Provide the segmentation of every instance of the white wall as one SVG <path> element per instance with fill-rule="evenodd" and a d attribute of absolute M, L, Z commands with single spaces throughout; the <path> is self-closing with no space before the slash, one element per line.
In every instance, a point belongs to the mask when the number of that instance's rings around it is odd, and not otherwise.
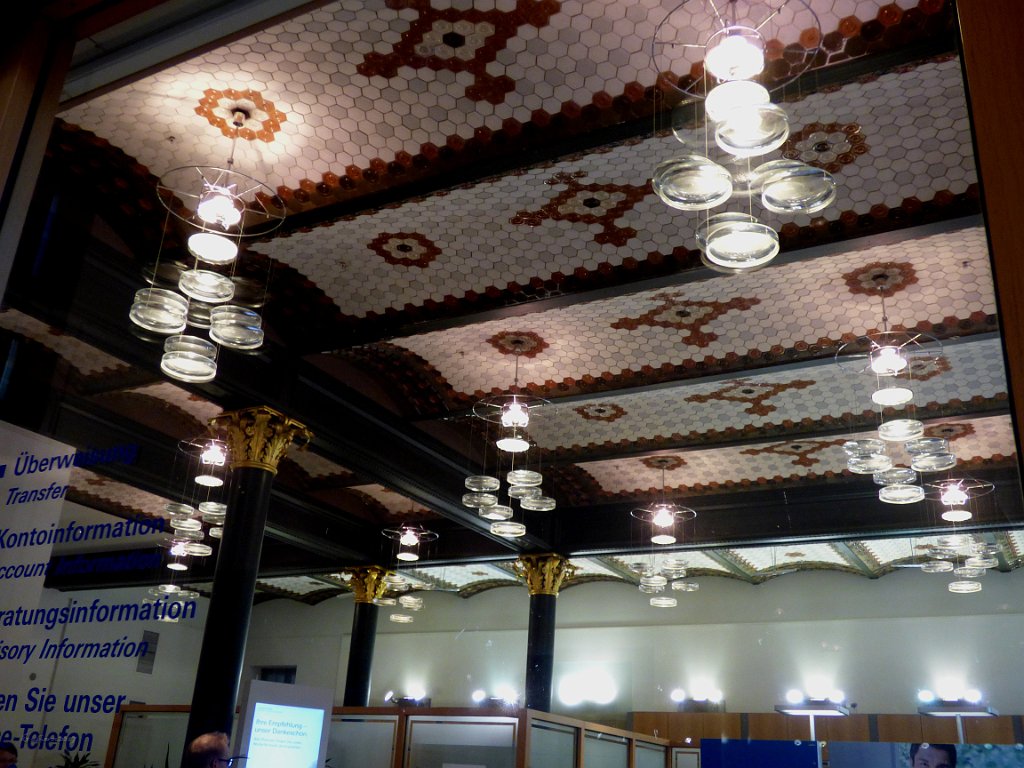
<path fill-rule="evenodd" d="M 948 676 L 981 689 L 999 711 L 1024 714 L 1024 693 L 1016 683 L 1024 667 L 1024 572 L 987 574 L 984 591 L 974 595 L 950 595 L 944 577 L 907 569 L 877 580 L 829 572 L 796 572 L 756 586 L 725 578 L 702 578 L 700 592 L 680 595 L 677 609 L 653 609 L 635 588 L 615 583 L 591 583 L 565 590 L 558 599 L 555 675 L 601 668 L 611 675 L 620 692 L 604 714 L 672 708 L 667 692 L 677 686 L 689 689 L 703 681 L 723 690 L 729 711 L 771 711 L 789 688 L 805 686 L 818 676 L 845 690 L 859 712 L 913 713 L 919 687 L 937 687 Z M 372 679 L 373 703 L 388 690 L 403 692 L 416 683 L 427 689 L 434 705 L 466 705 L 474 688 L 493 689 L 503 682 L 523 690 L 529 596 L 523 588 L 499 588 L 465 600 L 448 593 L 425 593 L 425 606 L 412 625 L 391 624 L 387 618 L 391 609 L 381 608 Z M 351 629 L 351 597 L 311 607 L 283 601 L 264 602 L 256 608 L 246 661 L 258 665 L 298 665 L 299 682 L 309 682 L 309 668 L 322 669 L 321 686 L 337 668 L 335 687 L 340 702 L 347 657 L 345 638 Z M 556 711 L 588 716 L 601 713 L 602 707 L 565 708 L 555 702 Z"/>

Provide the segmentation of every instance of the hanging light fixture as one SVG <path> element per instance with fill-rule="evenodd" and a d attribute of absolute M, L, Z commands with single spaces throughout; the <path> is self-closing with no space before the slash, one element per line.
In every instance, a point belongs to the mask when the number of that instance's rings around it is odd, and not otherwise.
<path fill-rule="evenodd" d="M 489 530 L 492 534 L 508 538 L 522 537 L 526 532 L 525 524 L 513 519 L 515 512 L 512 502 L 517 502 L 522 510 L 544 512 L 556 509 L 556 499 L 544 494 L 541 488 L 543 477 L 534 461 L 535 445 L 530 441 L 528 431 L 533 414 L 549 402 L 520 390 L 518 382 L 519 354 L 516 350 L 513 384 L 508 392 L 486 397 L 474 404 L 472 414 L 477 423 L 485 424 L 484 466 L 491 456 L 490 445 L 494 446 L 498 452 L 493 456 L 494 474 L 475 474 L 467 476 L 462 501 L 464 506 L 477 509 L 479 516 L 490 522 Z M 498 434 L 492 443 L 491 426 Z M 507 499 L 502 499 L 499 495 L 504 487 Z"/>
<path fill-rule="evenodd" d="M 137 327 L 152 334 L 167 335 L 160 369 L 171 378 L 190 383 L 206 383 L 216 377 L 218 348 L 247 351 L 259 348 L 265 339 L 260 315 L 247 303 L 253 300 L 252 291 L 239 292 L 240 279 L 234 274 L 240 240 L 269 234 L 284 221 L 283 207 L 271 186 L 235 169 L 235 153 L 239 132 L 249 115 L 239 108 L 234 113 L 231 151 L 225 167 L 195 165 L 176 168 L 164 174 L 158 182 L 158 198 L 167 210 L 167 220 L 152 277 L 154 286 L 138 290 L 128 316 Z M 157 282 L 177 270 L 161 268 L 159 263 L 171 220 L 181 227 L 193 264 L 178 270 L 174 287 L 157 287 Z M 208 331 L 209 340 L 185 331 L 187 326 Z"/>
<path fill-rule="evenodd" d="M 661 477 L 661 495 L 659 500 L 647 507 L 631 510 L 631 516 L 650 525 L 650 541 L 654 544 L 664 546 L 675 544 L 677 539 L 676 523 L 694 519 L 698 515 L 693 509 L 675 504 L 667 499 L 665 475 L 667 466 L 670 462 L 670 457 L 665 457 L 660 461 Z"/>
<path fill-rule="evenodd" d="M 766 73 L 767 34 L 778 29 L 815 29 L 820 40 L 820 22 L 807 0 L 787 0 L 775 6 L 758 0 L 683 0 L 659 23 L 652 41 L 651 57 L 661 84 L 689 100 L 705 99 L 705 117 L 713 126 L 705 125 L 703 153 L 693 150 L 698 140 L 674 126 L 674 133 L 688 148 L 687 152 L 658 164 L 652 178 L 652 188 L 667 205 L 681 210 L 706 212 L 705 221 L 698 227 L 697 242 L 704 265 L 721 272 L 736 273 L 759 268 L 771 262 L 781 249 L 777 232 L 754 216 L 753 199 L 769 212 L 785 214 L 810 214 L 822 210 L 836 199 L 836 181 L 829 172 L 795 160 L 771 160 L 752 167 L 750 160 L 780 149 L 790 135 L 789 119 L 784 109 L 771 102 L 769 90 L 758 78 L 778 89 L 792 81 L 811 65 L 818 48 L 804 49 L 803 57 L 793 57 L 787 47 L 786 76 Z M 736 196 L 747 196 L 746 210 L 714 214 L 706 213 Z M 689 70 L 703 61 L 703 76 L 684 81 L 672 74 L 679 69 Z M 714 135 L 714 148 L 726 156 L 722 163 L 713 159 L 709 135 Z M 724 167 L 727 161 L 739 166 L 736 174 Z"/>
<path fill-rule="evenodd" d="M 420 557 L 420 546 L 438 539 L 438 534 L 418 525 L 406 524 L 397 528 L 385 529 L 382 534 L 387 538 L 398 543 L 398 548 L 395 556 L 397 560 L 406 563 L 418 561 Z"/>

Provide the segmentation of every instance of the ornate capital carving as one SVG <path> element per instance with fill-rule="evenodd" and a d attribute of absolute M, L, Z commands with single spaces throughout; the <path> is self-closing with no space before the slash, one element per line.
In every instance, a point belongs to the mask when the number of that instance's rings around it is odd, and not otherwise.
<path fill-rule="evenodd" d="M 356 603 L 371 603 L 375 600 L 384 596 L 387 589 L 385 578 L 390 572 L 386 569 L 375 565 L 370 566 L 347 568 L 341 571 L 350 576 L 348 585 L 354 594 Z"/>
<path fill-rule="evenodd" d="M 284 456 L 293 441 L 301 441 L 304 447 L 314 435 L 304 425 L 267 406 L 259 406 L 231 412 L 226 412 L 209 420 L 211 427 L 225 431 L 231 468 L 248 467 L 262 469 L 276 474 L 278 463 Z"/>
<path fill-rule="evenodd" d="M 552 595 L 557 596 L 564 581 L 575 575 L 578 568 L 561 555 L 549 554 L 547 555 L 521 555 L 513 565 L 514 570 L 518 576 L 526 581 L 530 595 Z"/>

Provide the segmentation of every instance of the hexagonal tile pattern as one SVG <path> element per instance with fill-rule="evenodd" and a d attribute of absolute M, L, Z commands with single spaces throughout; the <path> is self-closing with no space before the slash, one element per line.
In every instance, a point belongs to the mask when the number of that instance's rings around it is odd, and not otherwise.
<path fill-rule="evenodd" d="M 851 293 L 841 276 L 859 261 L 865 264 L 892 259 L 920 264 L 918 281 L 907 287 L 887 309 L 891 325 L 896 328 L 904 320 L 933 327 L 996 313 L 985 237 L 982 228 L 970 228 L 840 255 L 775 265 L 752 273 L 709 279 L 662 291 L 650 291 L 535 313 L 511 321 L 499 320 L 407 337 L 393 342 L 430 364 L 453 389 L 469 398 L 510 387 L 513 366 L 486 341 L 503 330 L 533 331 L 549 345 L 539 355 L 519 361 L 519 385 L 535 385 L 540 391 L 551 390 L 559 382 L 583 383 L 624 376 L 665 366 L 694 370 L 699 362 L 706 370 L 744 355 L 759 358 L 773 350 L 806 349 L 811 345 L 836 344 L 847 334 L 859 335 L 881 326 L 881 307 L 875 297 Z M 747 308 L 726 311 L 701 328 L 716 337 L 701 347 L 685 344 L 684 333 L 673 326 L 641 325 L 634 329 L 621 327 L 621 318 L 638 318 L 664 304 L 666 295 L 677 296 L 681 302 L 726 301 L 741 298 L 758 300 Z M 784 286 L 785 300 L 775 299 Z"/>

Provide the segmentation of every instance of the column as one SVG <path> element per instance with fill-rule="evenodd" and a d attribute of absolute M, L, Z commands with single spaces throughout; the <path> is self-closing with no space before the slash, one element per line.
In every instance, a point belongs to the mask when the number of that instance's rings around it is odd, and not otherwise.
<path fill-rule="evenodd" d="M 217 558 L 211 597 L 204 632 L 186 737 L 186 745 L 198 735 L 213 731 L 231 732 L 270 497 L 271 486 L 280 460 L 294 440 L 308 442 L 312 435 L 304 426 L 265 405 L 221 414 L 210 421 L 211 426 L 225 432 L 231 470 L 227 516 Z"/>
<path fill-rule="evenodd" d="M 526 581 L 530 595 L 530 606 L 525 693 L 525 707 L 541 711 L 550 711 L 551 703 L 555 634 L 556 599 L 563 582 L 574 575 L 576 567 L 558 554 L 542 555 L 523 555 L 513 564 L 517 574 Z"/>
<path fill-rule="evenodd" d="M 376 632 L 376 625 L 379 607 L 374 601 L 383 596 L 387 588 L 385 577 L 388 573 L 386 569 L 376 566 L 368 566 L 343 570 L 350 575 L 349 585 L 355 595 L 355 602 L 343 705 L 364 707 L 369 705 L 370 683 Z"/>

